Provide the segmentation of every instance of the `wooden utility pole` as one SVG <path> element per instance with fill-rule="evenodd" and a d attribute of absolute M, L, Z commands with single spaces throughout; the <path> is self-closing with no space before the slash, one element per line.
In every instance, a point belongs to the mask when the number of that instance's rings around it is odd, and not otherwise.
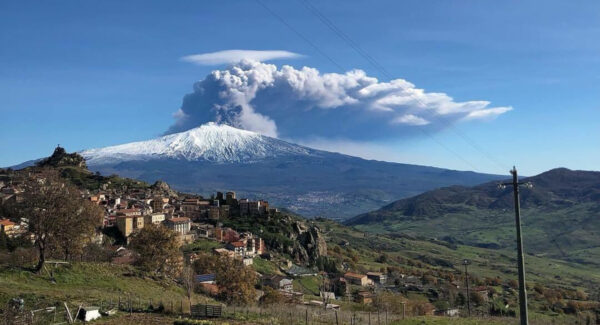
<path fill-rule="evenodd" d="M 528 325 L 528 319 L 527 300 L 525 279 L 524 260 L 522 237 L 522 233 L 520 213 L 519 185 L 524 185 L 530 188 L 533 186 L 528 182 L 519 182 L 516 168 L 513 165 L 513 169 L 509 172 L 512 174 L 512 182 L 504 183 L 500 183 L 499 186 L 502 190 L 508 185 L 513 185 L 515 219 L 517 238 L 518 264 L 519 295 L 520 313 L 520 325 Z"/>
<path fill-rule="evenodd" d="M 468 269 L 467 267 L 469 263 L 469 260 L 465 259 L 463 260 L 463 264 L 465 267 L 465 279 L 466 293 L 468 313 L 468 317 L 471 317 L 470 298 L 469 286 L 468 277 Z"/>

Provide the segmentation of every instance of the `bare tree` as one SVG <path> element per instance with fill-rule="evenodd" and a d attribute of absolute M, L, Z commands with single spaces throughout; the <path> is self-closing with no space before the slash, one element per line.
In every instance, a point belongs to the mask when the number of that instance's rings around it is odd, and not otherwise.
<path fill-rule="evenodd" d="M 53 248 L 61 249 L 68 254 L 72 251 L 81 249 L 85 243 L 83 239 L 92 237 L 94 233 L 94 227 L 100 223 L 102 214 L 97 208 L 89 206 L 82 196 L 78 188 L 61 178 L 57 170 L 50 169 L 42 169 L 28 175 L 23 182 L 24 192 L 20 201 L 13 210 L 18 217 L 28 222 L 29 231 L 33 234 L 34 240 L 38 253 L 38 261 L 33 271 L 39 272 L 43 267 L 47 257 Z"/>
<path fill-rule="evenodd" d="M 189 265 L 185 265 L 181 273 L 181 278 L 182 284 L 186 292 L 186 296 L 187 296 L 190 304 L 191 304 L 191 300 L 193 292 L 194 292 L 195 284 L 195 274 L 194 269 Z"/>

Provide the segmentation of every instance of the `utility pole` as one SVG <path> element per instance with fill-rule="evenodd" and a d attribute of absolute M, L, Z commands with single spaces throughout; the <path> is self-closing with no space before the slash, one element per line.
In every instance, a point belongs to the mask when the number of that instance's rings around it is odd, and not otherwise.
<path fill-rule="evenodd" d="M 467 303 L 468 313 L 468 317 L 471 317 L 470 298 L 469 286 L 468 277 L 468 271 L 467 267 L 469 263 L 469 261 L 468 259 L 464 259 L 463 262 L 464 267 L 465 265 L 465 283 L 466 289 Z"/>
<path fill-rule="evenodd" d="M 513 169 L 509 172 L 512 174 L 512 182 L 502 183 L 499 184 L 499 188 L 504 189 L 508 184 L 513 186 L 514 199 L 515 217 L 517 240 L 518 262 L 519 297 L 520 313 L 520 325 L 528 325 L 528 320 L 527 299 L 525 281 L 524 258 L 521 227 L 519 193 L 519 186 L 523 185 L 531 189 L 532 185 L 530 182 L 519 182 L 516 168 L 513 165 Z"/>

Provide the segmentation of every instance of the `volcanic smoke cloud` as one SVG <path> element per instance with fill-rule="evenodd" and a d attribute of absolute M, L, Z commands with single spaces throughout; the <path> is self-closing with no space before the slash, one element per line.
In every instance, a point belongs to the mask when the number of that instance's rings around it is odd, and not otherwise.
<path fill-rule="evenodd" d="M 344 74 L 332 73 L 321 74 L 317 69 L 306 67 L 299 69 L 286 65 L 278 69 L 276 65 L 244 60 L 223 70 L 215 70 L 194 85 L 193 92 L 185 96 L 181 107 L 174 115 L 176 121 L 166 133 L 182 132 L 210 121 L 228 124 L 232 126 L 261 133 L 268 136 L 285 138 L 330 137 L 364 140 L 391 138 L 413 133 L 419 128 L 427 128 L 431 131 L 439 130 L 457 121 L 490 119 L 511 110 L 511 107 L 489 107 L 489 101 L 479 101 L 456 102 L 445 93 L 428 93 L 402 78 L 383 83 L 360 70 L 353 70 Z"/>

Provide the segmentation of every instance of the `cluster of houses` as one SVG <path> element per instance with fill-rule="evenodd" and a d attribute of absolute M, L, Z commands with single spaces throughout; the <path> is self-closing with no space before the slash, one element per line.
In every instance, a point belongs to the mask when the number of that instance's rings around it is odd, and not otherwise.
<path fill-rule="evenodd" d="M 19 194 L 23 192 L 20 188 L 18 183 L 13 183 L 11 179 L 5 174 L 0 174 L 0 204 L 6 203 L 10 201 L 15 202 L 20 199 Z M 8 219 L 2 218 L 0 215 L 0 231 L 7 235 L 8 237 L 12 237 L 21 236 L 27 234 L 28 228 L 27 220 L 22 220 L 19 222 L 14 222 Z"/>
<path fill-rule="evenodd" d="M 176 232 L 183 242 L 191 242 L 198 238 L 212 238 L 218 241 L 230 243 L 235 246 L 235 254 L 240 256 L 253 255 L 255 250 L 263 251 L 264 243 L 253 236 L 246 234 L 241 235 L 230 229 L 223 229 L 219 226 L 219 220 L 240 216 L 266 216 L 279 212 L 274 208 L 270 208 L 267 201 L 252 201 L 248 199 L 237 199 L 235 192 L 219 193 L 209 199 L 198 196 L 180 198 L 177 194 L 171 191 L 157 190 L 151 189 L 133 189 L 120 193 L 116 191 L 101 191 L 89 196 L 89 200 L 103 207 L 105 211 L 104 227 L 116 227 L 126 240 L 134 233 L 145 226 L 151 224 L 161 224 Z"/>

